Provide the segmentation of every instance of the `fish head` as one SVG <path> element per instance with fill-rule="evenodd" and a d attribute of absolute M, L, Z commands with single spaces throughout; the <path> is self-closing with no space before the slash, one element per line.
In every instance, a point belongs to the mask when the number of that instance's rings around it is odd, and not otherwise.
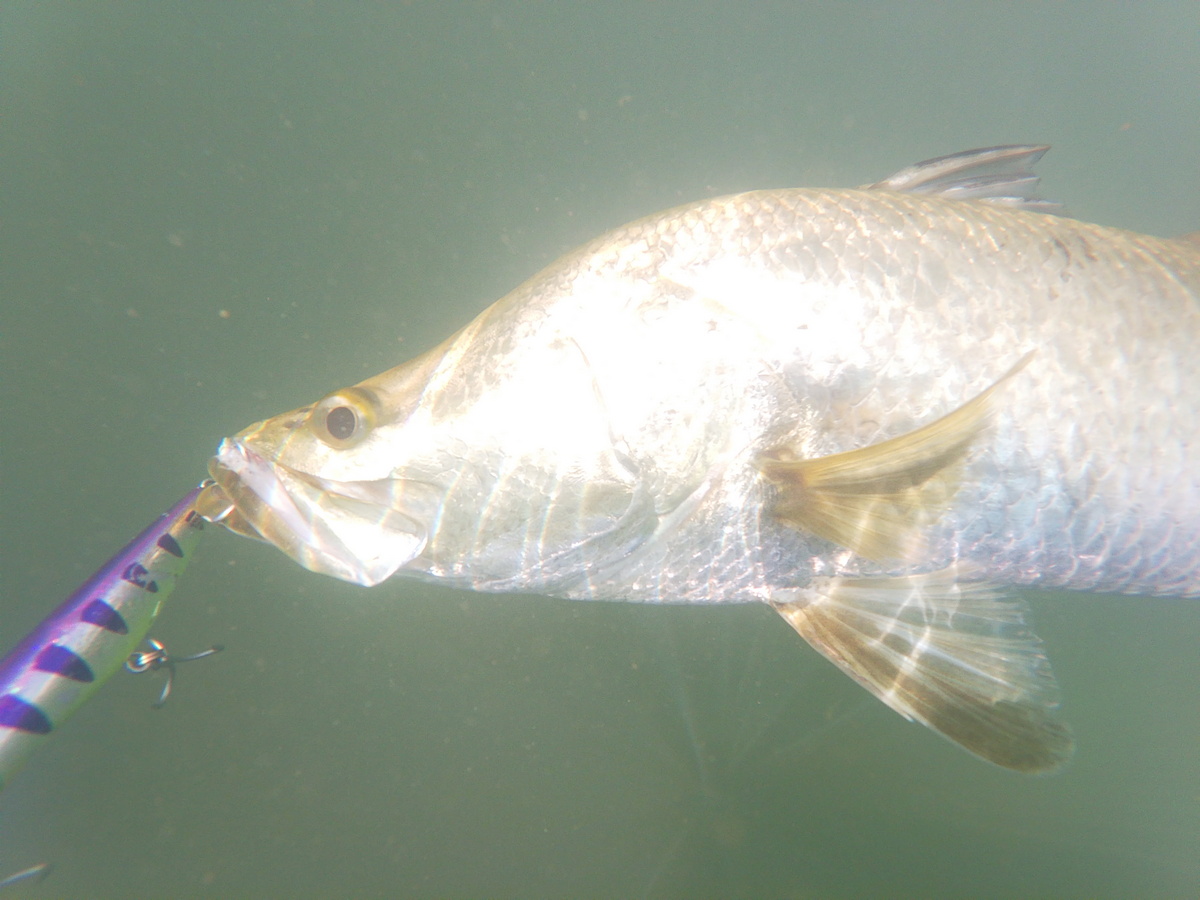
<path fill-rule="evenodd" d="M 428 375 L 442 354 L 435 351 L 352 387 L 333 392 L 317 402 L 256 423 L 222 441 L 208 468 L 213 480 L 197 502 L 203 516 L 237 533 L 271 543 L 309 570 L 366 586 L 378 584 L 422 554 L 445 491 L 434 482 L 404 475 L 404 438 L 398 434 L 418 402 Z"/>

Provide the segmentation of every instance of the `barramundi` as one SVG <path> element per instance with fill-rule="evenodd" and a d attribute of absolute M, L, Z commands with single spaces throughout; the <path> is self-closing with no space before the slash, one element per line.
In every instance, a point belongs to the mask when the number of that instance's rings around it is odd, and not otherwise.
<path fill-rule="evenodd" d="M 1045 146 L 993 147 L 929 160 L 861 189 L 761 190 L 690 203 L 620 227 L 561 257 L 441 344 L 401 366 L 254 425 L 220 443 L 200 510 L 236 532 L 266 540 L 309 569 L 368 586 L 400 574 L 474 590 L 655 603 L 767 603 L 821 653 L 889 706 L 1000 766 L 1028 772 L 1054 771 L 1073 753 L 1072 734 L 1058 717 L 1059 692 L 1042 643 L 1026 624 L 1022 587 L 1185 597 L 1200 594 L 1200 429 L 1200 239 L 1161 239 L 1072 220 L 1038 197 L 1032 168 Z"/>

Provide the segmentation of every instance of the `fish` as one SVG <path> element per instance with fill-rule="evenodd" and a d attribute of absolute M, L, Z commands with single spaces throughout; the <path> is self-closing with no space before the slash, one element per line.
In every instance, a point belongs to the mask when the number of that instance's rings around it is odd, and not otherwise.
<path fill-rule="evenodd" d="M 1165 239 L 1074 220 L 1037 194 L 1036 162 L 1049 147 L 1027 144 L 985 148 L 931 159 L 857 189 L 761 189 L 690 203 L 621 226 L 560 257 L 439 345 L 391 370 L 250 426 L 219 443 L 198 509 L 233 532 L 268 542 L 311 571 L 370 587 L 396 575 L 482 592 L 529 592 L 571 599 L 667 603 L 767 603 L 816 650 L 891 708 L 995 765 L 1028 774 L 1059 771 L 1075 750 L 1045 646 L 1030 626 L 1024 594 L 1029 588 L 1190 597 L 1200 594 L 1200 467 L 1190 450 L 1200 445 L 1200 237 Z"/>
<path fill-rule="evenodd" d="M 194 556 L 205 522 L 194 508 L 204 484 L 195 488 L 143 530 L 45 618 L 0 661 L 0 789 L 5 786 L 32 754 L 127 661 L 144 639 L 181 574 Z M 38 871 L 35 867 L 9 879 L 6 883 Z"/>

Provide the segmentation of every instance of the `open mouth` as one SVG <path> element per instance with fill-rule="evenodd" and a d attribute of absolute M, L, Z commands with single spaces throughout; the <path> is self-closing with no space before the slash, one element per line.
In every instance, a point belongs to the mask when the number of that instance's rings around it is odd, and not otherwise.
<path fill-rule="evenodd" d="M 224 439 L 208 467 L 215 484 L 208 486 L 196 504 L 203 516 L 236 532 L 272 543 L 305 568 L 369 587 L 386 579 L 421 553 L 427 540 L 427 528 L 404 508 L 433 491 L 430 486 L 398 479 L 350 482 L 331 481 L 272 462 L 236 438 Z"/>

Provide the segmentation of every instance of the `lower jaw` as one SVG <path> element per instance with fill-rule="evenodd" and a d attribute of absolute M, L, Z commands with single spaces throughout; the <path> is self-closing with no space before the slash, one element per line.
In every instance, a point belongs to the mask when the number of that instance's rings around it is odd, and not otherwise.
<path fill-rule="evenodd" d="M 237 508 L 233 501 L 220 485 L 210 482 L 202 491 L 196 502 L 196 510 L 207 521 L 220 525 L 237 534 L 263 541 L 262 536 L 245 518 Z"/>

